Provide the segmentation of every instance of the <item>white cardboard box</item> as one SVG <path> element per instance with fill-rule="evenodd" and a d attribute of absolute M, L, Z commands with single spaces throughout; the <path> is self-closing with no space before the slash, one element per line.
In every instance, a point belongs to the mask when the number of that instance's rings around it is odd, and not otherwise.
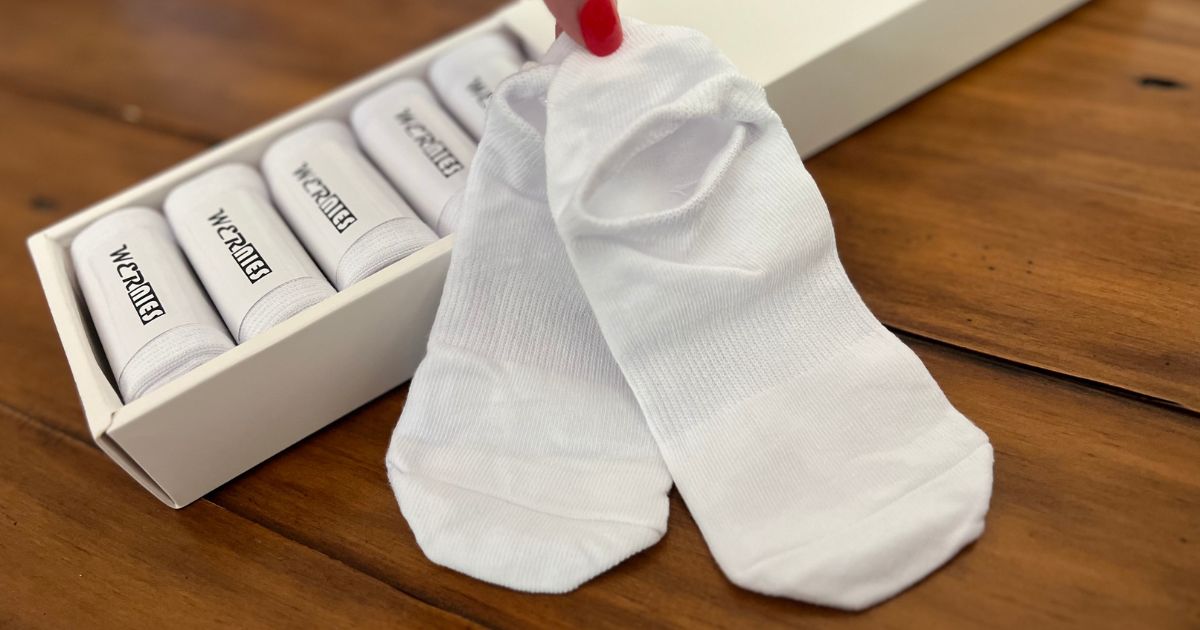
<path fill-rule="evenodd" d="M 346 118 L 358 99 L 398 78 L 423 75 L 427 64 L 440 51 L 483 31 L 508 30 L 532 52 L 544 51 L 552 39 L 553 23 L 539 0 L 520 0 L 490 17 L 132 187 L 30 237 L 28 243 L 77 386 L 91 432 L 100 448 L 154 495 L 173 507 L 182 507 L 322 427 L 411 378 L 425 348 L 449 260 L 453 236 L 443 239 L 126 406 L 117 394 L 77 286 L 68 252 L 70 242 L 83 228 L 105 214 L 133 205 L 159 207 L 172 187 L 219 164 L 234 161 L 257 164 L 266 147 L 280 135 L 318 118 Z M 783 119 L 803 156 L 812 154 L 1086 0 L 860 0 L 852 4 L 811 0 L 620 0 L 622 12 L 651 22 L 689 25 L 708 33 L 745 73 L 766 86 L 770 100 Z"/>

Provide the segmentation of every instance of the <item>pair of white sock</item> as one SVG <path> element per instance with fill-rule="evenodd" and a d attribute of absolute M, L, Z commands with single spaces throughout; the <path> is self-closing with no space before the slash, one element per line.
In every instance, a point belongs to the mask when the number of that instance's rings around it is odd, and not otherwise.
<path fill-rule="evenodd" d="M 629 20 L 622 49 L 600 60 L 561 37 L 541 65 L 508 79 L 496 92 L 461 202 L 458 239 L 427 355 L 416 374 L 387 456 L 390 481 L 418 542 L 430 560 L 486 581 L 532 592 L 566 592 L 659 540 L 666 530 L 669 488 L 673 478 L 721 568 L 732 581 L 750 590 L 848 609 L 866 608 L 912 585 L 981 534 L 992 487 L 992 450 L 985 435 L 952 407 L 917 358 L 870 314 L 843 273 L 825 203 L 760 88 L 741 76 L 704 36 L 686 29 L 648 26 Z"/>

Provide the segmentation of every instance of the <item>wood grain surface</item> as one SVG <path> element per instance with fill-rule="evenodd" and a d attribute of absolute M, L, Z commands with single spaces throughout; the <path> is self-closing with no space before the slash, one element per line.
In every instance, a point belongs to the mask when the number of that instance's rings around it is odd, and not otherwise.
<path fill-rule="evenodd" d="M 847 271 L 878 318 L 895 328 L 1154 397 L 1195 410 L 1200 409 L 1200 148 L 1200 6 L 1192 0 L 1161 2 L 1097 2 L 810 161 L 809 165 L 830 206 Z M 1101 19 L 1109 8 L 1145 4 L 1146 12 L 1127 16 L 1123 30 Z M 1192 27 L 1190 44 L 1156 32 L 1157 18 Z M 1178 89 L 1142 84 L 1150 79 L 1180 83 Z"/>
<path fill-rule="evenodd" d="M 390 624 L 427 627 L 464 627 L 472 625 L 461 617 L 421 603 L 374 578 L 212 504 L 202 501 L 181 515 L 154 503 L 92 446 L 62 435 L 0 404 L 0 552 L 5 570 L 0 594 L 0 626 L 92 628 L 98 621 L 113 627 L 141 627 L 151 620 L 174 627 L 277 627 L 282 620 L 302 621 L 315 627 Z"/>
<path fill-rule="evenodd" d="M 0 551 L 0 627 L 285 626 L 698 627 L 1200 627 L 1200 242 L 1200 4 L 1193 0 L 1098 0 L 809 161 L 828 200 L 847 271 L 874 312 L 915 348 L 955 405 L 987 431 L 996 448 L 996 482 L 987 531 L 979 541 L 921 584 L 869 612 L 853 615 L 745 592 L 722 578 L 683 503 L 673 495 L 670 531 L 661 543 L 566 596 L 531 596 L 491 586 L 430 564 L 417 548 L 386 483 L 382 457 L 407 389 L 390 393 L 178 513 L 165 508 L 91 446 L 71 378 L 23 241 L 29 234 L 215 143 L 489 13 L 498 1 L 354 0 L 349 2 L 200 0 L 48 0 L 4 3 L 0 28 L 0 266 Z"/>

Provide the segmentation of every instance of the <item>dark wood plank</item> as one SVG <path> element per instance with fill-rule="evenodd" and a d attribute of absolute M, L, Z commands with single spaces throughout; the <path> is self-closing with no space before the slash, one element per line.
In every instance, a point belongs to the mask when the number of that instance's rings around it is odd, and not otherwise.
<path fill-rule="evenodd" d="M 134 0 L 117 3 L 88 0 L 52 0 L 44 2 L 9 3 L 0 22 L 0 41 L 4 41 L 4 54 L 0 56 L 0 85 L 8 84 L 89 105 L 103 111 L 211 139 L 229 137 L 460 27 L 485 16 L 503 4 L 503 0 L 353 0 L 333 3 L 321 0 L 289 0 L 285 2 L 244 2 L 240 0 Z"/>
<path fill-rule="evenodd" d="M 532 596 L 490 586 L 430 564 L 418 549 L 389 492 L 382 462 L 391 430 L 404 401 L 399 393 L 385 397 L 213 494 L 211 500 L 345 561 L 432 604 L 504 627 L 549 625 L 629 626 L 634 624 L 742 626 L 955 627 L 1188 627 L 1200 622 L 1200 551 L 1200 425 L 1196 418 L 1017 369 L 995 365 L 922 343 L 914 345 L 952 401 L 990 435 L 997 451 L 996 482 L 988 528 L 982 539 L 930 578 L 894 600 L 861 615 L 848 615 L 738 590 L 720 575 L 685 507 L 674 497 L 669 531 L 663 542 L 567 596 Z"/>
<path fill-rule="evenodd" d="M 103 118 L 65 106 L 0 92 L 0 119 L 11 122 L 4 127 L 5 142 L 20 149 L 0 152 L 0 246 L 0 298 L 4 304 L 0 338 L 0 402 L 6 402 L 78 436 L 88 439 L 75 387 L 25 243 L 26 237 L 99 199 L 116 192 L 203 149 L 204 145 Z"/>
<path fill-rule="evenodd" d="M 1183 15 L 1200 24 L 1200 4 L 1183 2 L 1119 3 L 1100 1 L 813 159 L 809 164 L 831 207 L 843 262 L 874 313 L 891 326 L 991 354 L 1135 391 L 1200 410 L 1200 317 L 1200 142 L 1200 27 L 1189 44 L 1177 41 L 1160 21 Z M 1141 85 L 1141 77 L 1172 79 L 1190 87 L 1173 89 Z M 1173 9 L 1151 12 L 1141 22 L 1128 15 L 1130 5 Z M 1110 11 L 1129 20 L 1119 32 Z"/>
<path fill-rule="evenodd" d="M 833 211 L 848 272 L 882 320 L 896 328 L 1200 409 L 1200 318 L 1190 316 L 1200 298 L 1200 221 L 1194 220 L 1200 209 L 1200 65 L 1200 5 L 1193 0 L 1094 0 L 1090 5 L 811 161 Z M 225 138 L 497 8 L 499 0 L 439 4 L 425 0 L 359 0 L 351 3 L 134 0 L 118 4 L 58 0 L 10 6 L 0 27 L 7 54 L 0 56 L 0 85 L 29 91 L 202 138 Z M 1176 80 L 1180 89 L 1141 85 L 1141 78 Z"/>
<path fill-rule="evenodd" d="M 0 557 L 4 561 L 0 584 L 0 627 L 59 628 L 200 627 L 276 628 L 281 627 L 471 627 L 472 623 L 424 604 L 379 581 L 205 501 L 182 512 L 173 512 L 136 486 L 97 451 L 0 407 Z"/>

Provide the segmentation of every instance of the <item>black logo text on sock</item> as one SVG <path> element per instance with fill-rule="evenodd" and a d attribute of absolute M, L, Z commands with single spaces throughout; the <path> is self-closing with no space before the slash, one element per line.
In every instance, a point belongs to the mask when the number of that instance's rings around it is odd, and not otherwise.
<path fill-rule="evenodd" d="M 318 176 L 313 173 L 308 163 L 304 161 L 293 173 L 303 189 L 314 201 L 317 207 L 340 234 L 356 222 L 357 218 L 340 197 L 332 192 Z"/>
<path fill-rule="evenodd" d="M 464 169 L 464 164 L 433 133 L 428 127 L 415 116 L 408 107 L 395 116 L 407 136 L 412 139 L 426 157 L 444 177 L 448 178 Z"/>
<path fill-rule="evenodd" d="M 207 219 L 214 228 L 217 236 L 230 252 L 232 257 L 251 284 L 270 274 L 272 270 L 255 247 L 230 220 L 223 207 Z"/>
<path fill-rule="evenodd" d="M 485 108 L 488 101 L 493 93 L 487 86 L 481 77 L 476 76 L 467 85 L 468 90 L 481 108 Z"/>
<path fill-rule="evenodd" d="M 122 244 L 120 248 L 110 253 L 118 277 L 122 282 L 141 324 L 145 325 L 166 314 L 165 309 L 156 294 L 151 284 L 145 277 L 128 248 L 127 244 Z"/>

